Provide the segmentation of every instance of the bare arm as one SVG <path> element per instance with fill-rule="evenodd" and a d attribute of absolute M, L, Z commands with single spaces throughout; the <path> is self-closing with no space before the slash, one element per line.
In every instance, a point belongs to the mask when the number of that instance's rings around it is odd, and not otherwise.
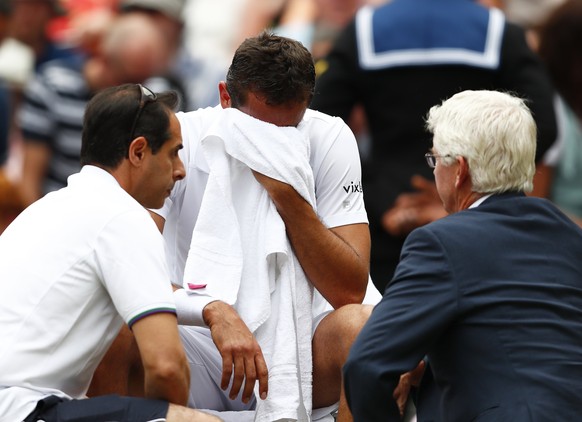
<path fill-rule="evenodd" d="M 289 185 L 258 173 L 254 172 L 256 178 L 265 188 L 274 202 L 285 224 L 287 233 L 296 255 L 309 279 L 315 287 L 334 308 L 353 303 L 361 303 L 365 294 L 368 278 L 370 250 L 370 236 L 367 224 L 352 224 L 328 229 L 323 225 L 310 205 Z"/>
<path fill-rule="evenodd" d="M 240 20 L 241 23 L 239 32 L 235 41 L 234 45 L 238 45 L 248 37 L 255 36 L 270 25 L 273 20 L 285 7 L 286 0 L 256 0 L 252 2 L 246 2 L 241 11 L 242 17 Z"/>
<path fill-rule="evenodd" d="M 149 398 L 166 400 L 183 406 L 187 405 L 190 381 L 189 368 L 178 331 L 176 317 L 167 313 L 159 313 L 143 318 L 135 323 L 132 328 L 139 350 L 145 371 L 145 396 Z"/>
<path fill-rule="evenodd" d="M 539 162 L 536 166 L 536 170 L 533 181 L 534 186 L 533 191 L 528 195 L 531 196 L 545 198 L 549 198 L 551 191 L 551 187 L 554 174 L 554 167 Z"/>
<path fill-rule="evenodd" d="M 24 202 L 26 207 L 41 197 L 43 181 L 47 172 L 48 164 L 52 154 L 48 146 L 39 142 L 23 142 L 23 163 L 22 174 L 19 186 L 20 194 Z"/>

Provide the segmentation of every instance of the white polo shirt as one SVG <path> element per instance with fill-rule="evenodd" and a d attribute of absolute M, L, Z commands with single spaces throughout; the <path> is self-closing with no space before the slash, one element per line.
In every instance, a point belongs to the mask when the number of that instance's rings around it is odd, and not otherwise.
<path fill-rule="evenodd" d="M 355 138 L 352 132 L 342 119 L 308 109 L 298 128 L 310 141 L 310 163 L 314 174 L 317 211 L 320 220 L 328 228 L 360 223 L 368 223 L 363 196 L 360 156 Z M 181 125 L 184 148 L 180 152 L 186 171 L 186 178 L 176 183 L 173 191 L 162 209 L 155 211 L 166 219 L 163 233 L 167 244 L 168 261 L 173 283 L 181 287 L 183 280 L 183 273 L 191 241 L 192 234 L 197 218 L 208 177 L 208 166 L 198 146 L 207 131 L 220 116 L 222 107 L 218 106 L 184 113 L 180 111 L 177 115 Z M 196 305 L 200 313 L 202 309 L 212 298 L 199 296 Z M 374 301 L 380 297 L 378 293 Z"/>
<path fill-rule="evenodd" d="M 115 337 L 124 321 L 130 325 L 141 318 L 153 313 L 175 311 L 165 256 L 163 239 L 147 211 L 125 191 L 109 173 L 94 166 L 84 166 L 81 172 L 70 177 L 66 188 L 49 194 L 26 209 L 0 237 L 0 388 L 0 421 L 20 421 L 33 410 L 38 400 L 52 394 L 68 398 L 84 398 L 95 369 Z"/>

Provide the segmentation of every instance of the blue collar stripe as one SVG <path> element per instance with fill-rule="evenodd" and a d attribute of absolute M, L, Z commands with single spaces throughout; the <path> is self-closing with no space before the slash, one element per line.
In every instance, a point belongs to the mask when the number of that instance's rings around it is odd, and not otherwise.
<path fill-rule="evenodd" d="M 403 33 L 403 26 L 409 26 L 410 22 L 399 21 L 398 12 L 389 17 L 382 11 L 392 12 L 386 8 L 376 9 L 367 5 L 358 11 L 356 18 L 356 29 L 360 66 L 365 70 L 372 70 L 403 66 L 444 65 L 466 65 L 494 70 L 499 66 L 501 45 L 505 23 L 505 17 L 499 9 L 473 9 L 469 16 L 450 16 L 450 25 L 444 31 L 431 25 L 430 15 L 423 21 L 418 21 L 418 27 Z M 392 27 L 384 25 L 388 30 L 377 29 L 378 25 L 373 25 L 377 20 L 389 18 L 396 24 Z M 476 25 L 459 25 L 460 19 L 472 19 Z M 379 11 L 380 15 L 375 17 Z"/>

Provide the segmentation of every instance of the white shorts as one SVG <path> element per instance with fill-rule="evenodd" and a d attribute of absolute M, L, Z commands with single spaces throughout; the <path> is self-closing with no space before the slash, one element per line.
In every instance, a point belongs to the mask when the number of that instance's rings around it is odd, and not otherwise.
<path fill-rule="evenodd" d="M 200 409 L 210 409 L 222 412 L 254 411 L 257 399 L 253 396 L 249 403 L 245 404 L 241 401 L 242 389 L 237 399 L 231 400 L 228 395 L 230 387 L 223 391 L 220 387 L 222 372 L 222 359 L 211 337 L 210 331 L 207 327 L 179 326 L 180 334 L 189 363 L 191 380 L 188 407 Z M 313 409 L 312 420 L 323 420 L 338 410 L 338 404 L 320 409 Z M 313 322 L 313 334 L 319 324 L 331 311 L 319 315 Z"/>

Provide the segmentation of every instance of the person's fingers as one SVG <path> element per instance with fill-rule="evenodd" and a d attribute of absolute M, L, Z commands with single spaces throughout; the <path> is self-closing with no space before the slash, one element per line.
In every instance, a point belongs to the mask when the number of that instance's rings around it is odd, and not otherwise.
<path fill-rule="evenodd" d="M 394 204 L 393 209 L 407 208 L 416 205 L 423 200 L 423 197 L 416 192 L 406 192 L 408 193 L 403 193 L 398 196 Z"/>
<path fill-rule="evenodd" d="M 232 374 L 232 370 L 233 364 L 232 357 L 229 353 L 222 356 L 223 366 L 222 370 L 221 387 L 222 390 L 227 390 Z"/>
<path fill-rule="evenodd" d="M 434 182 L 420 175 L 413 175 L 410 180 L 410 182 L 411 186 L 419 190 L 423 190 L 430 187 Z"/>
<path fill-rule="evenodd" d="M 418 220 L 419 218 L 419 214 L 416 208 L 404 208 L 400 209 L 394 209 L 383 215 L 382 224 L 385 230 L 393 236 L 401 236 L 406 235 L 415 228 L 419 226 Z"/>
<path fill-rule="evenodd" d="M 422 360 L 417 367 L 410 374 L 410 381 L 411 385 L 415 386 L 419 386 L 424 373 L 426 364 L 424 360 Z"/>
<path fill-rule="evenodd" d="M 258 351 L 255 355 L 255 365 L 257 378 L 259 385 L 259 394 L 261 399 L 266 400 L 268 393 L 268 370 L 267 365 L 264 359 L 264 357 L 261 351 Z"/>
<path fill-rule="evenodd" d="M 245 365 L 244 360 L 242 354 L 234 357 L 234 371 L 233 380 L 231 388 L 229 395 L 230 399 L 233 400 L 238 396 L 240 389 L 244 380 L 245 374 Z"/>
<path fill-rule="evenodd" d="M 248 403 L 252 395 L 254 387 L 256 380 L 256 370 L 253 356 L 249 358 L 245 358 L 245 382 L 243 391 L 242 395 L 242 399 L 243 403 Z"/>
<path fill-rule="evenodd" d="M 400 377 L 399 383 L 393 393 L 393 397 L 395 400 L 401 416 L 403 416 L 410 389 L 409 374 L 405 374 Z"/>

